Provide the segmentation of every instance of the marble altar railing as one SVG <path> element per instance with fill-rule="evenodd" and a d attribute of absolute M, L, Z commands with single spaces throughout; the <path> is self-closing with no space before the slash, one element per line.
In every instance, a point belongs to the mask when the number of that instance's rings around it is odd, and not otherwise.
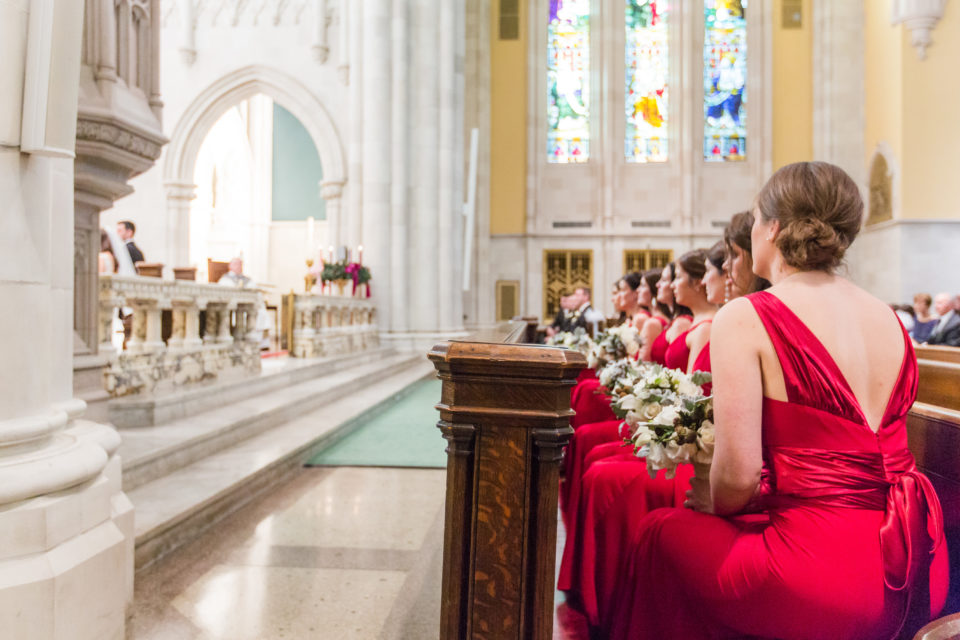
<path fill-rule="evenodd" d="M 283 314 L 286 348 L 291 355 L 297 357 L 318 357 L 359 351 L 377 346 L 379 342 L 375 305 L 370 299 L 338 296 L 290 293 L 283 298 Z"/>
<path fill-rule="evenodd" d="M 114 354 L 105 373 L 105 388 L 113 396 L 166 393 L 192 384 L 244 377 L 257 374 L 260 370 L 259 343 L 262 336 L 255 331 L 256 317 L 264 302 L 260 291 L 180 280 L 167 281 L 151 277 L 105 275 L 99 279 L 99 336 L 101 352 Z M 114 318 L 123 307 L 132 313 L 132 329 L 124 349 L 117 353 L 112 344 Z"/>

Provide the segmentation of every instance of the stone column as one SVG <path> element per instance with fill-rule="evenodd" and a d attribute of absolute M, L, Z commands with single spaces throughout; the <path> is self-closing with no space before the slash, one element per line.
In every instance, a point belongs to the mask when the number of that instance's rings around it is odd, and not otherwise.
<path fill-rule="evenodd" d="M 409 102 L 409 49 L 410 3 L 405 0 L 393 0 L 392 37 L 392 88 L 393 98 L 392 121 L 392 179 L 390 228 L 391 254 L 390 269 L 392 277 L 390 286 L 391 330 L 401 332 L 409 329 L 409 292 L 411 284 L 408 277 L 408 220 L 409 214 L 408 189 L 410 153 Z"/>
<path fill-rule="evenodd" d="M 349 11 L 349 57 L 350 55 L 348 102 L 350 106 L 347 139 L 348 184 L 347 195 L 348 203 L 345 224 L 341 234 L 341 241 L 349 246 L 356 247 L 360 242 L 362 234 L 363 199 L 363 148 L 364 130 L 363 116 L 364 112 L 362 70 L 363 3 L 348 1 Z"/>
<path fill-rule="evenodd" d="M 392 100 L 389 93 L 383 95 L 383 90 L 391 87 L 391 8 L 392 0 L 366 0 L 363 4 L 364 11 L 363 64 L 363 95 L 377 99 L 365 99 L 363 105 L 363 196 L 362 243 L 365 247 L 365 255 L 372 273 L 376 274 L 378 285 L 386 293 L 391 290 L 391 244 L 390 240 L 391 220 L 391 137 Z M 391 327 L 390 299 L 383 295 L 381 304 L 387 329 Z"/>
<path fill-rule="evenodd" d="M 436 297 L 438 304 L 438 327 L 441 332 L 454 332 L 462 329 L 462 271 L 463 135 L 463 82 L 464 0 L 444 0 L 440 3 L 439 26 L 439 86 L 438 107 L 439 113 L 438 166 L 439 192 L 438 224 L 439 238 L 437 256 L 438 287 Z"/>
<path fill-rule="evenodd" d="M 74 235 L 73 212 L 74 165 L 71 159 L 22 154 L 18 143 L 0 148 L 0 199 L 4 204 L 4 233 L 0 235 L 5 260 L 0 261 L 0 296 L 7 312 L 0 315 L 0 354 L 8 365 L 0 370 L 0 549 L 0 636 L 33 640 L 123 638 L 126 606 L 132 596 L 132 507 L 120 489 L 119 438 L 114 429 L 80 419 L 86 404 L 73 396 L 73 339 Z M 69 46 L 80 35 L 54 34 L 50 41 L 31 41 L 31 46 L 45 47 L 53 66 L 64 66 L 62 58 L 78 56 Z M 77 113 L 71 107 L 60 105 L 47 112 L 53 126 L 69 132 Z M 10 96 L 0 96 L 0 126 L 11 115 L 20 122 L 20 104 L 9 104 Z M 27 20 L 12 24 L 14 48 L 27 42 Z M 25 59 L 25 44 L 17 54 L 2 61 L 4 73 L 23 73 L 10 65 Z M 8 7 L 0 7 L 0 20 L 9 19 Z M 66 73 L 63 81 L 76 82 L 76 77 Z"/>
<path fill-rule="evenodd" d="M 338 181 L 320 181 L 320 196 L 324 200 L 326 209 L 327 228 L 328 240 L 327 245 L 336 247 L 343 244 L 342 201 L 344 182 Z"/>
<path fill-rule="evenodd" d="M 189 249 L 190 203 L 196 196 L 196 185 L 189 183 L 166 182 L 165 186 L 167 201 L 167 244 L 171 266 L 181 267 L 190 265 Z M 199 265 L 202 269 L 206 269 L 206 265 Z"/>
<path fill-rule="evenodd" d="M 412 114 L 411 128 L 417 132 L 417 143 L 412 149 L 410 180 L 411 200 L 409 252 L 408 256 L 411 285 L 410 298 L 410 326 L 413 331 L 426 332 L 435 331 L 438 325 L 437 294 L 439 285 L 436 253 L 439 242 L 438 226 L 439 170 L 438 146 L 439 140 L 438 84 L 439 62 L 436 48 L 439 37 L 437 18 L 440 12 L 441 0 L 417 0 L 412 9 L 412 27 L 413 55 L 411 75 L 419 80 L 412 87 Z"/>

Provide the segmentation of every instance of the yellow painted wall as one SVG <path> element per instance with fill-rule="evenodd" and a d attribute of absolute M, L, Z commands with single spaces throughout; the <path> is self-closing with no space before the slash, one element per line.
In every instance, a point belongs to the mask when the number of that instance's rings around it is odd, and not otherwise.
<path fill-rule="evenodd" d="M 873 157 L 879 143 L 883 142 L 890 146 L 898 165 L 903 166 L 903 103 L 902 99 L 904 36 L 902 27 L 890 25 L 890 3 L 864 0 L 865 26 L 864 39 L 865 53 L 864 104 L 865 108 L 864 137 L 864 165 L 868 171 Z"/>
<path fill-rule="evenodd" d="M 813 160 L 813 59 L 812 0 L 802 0 L 802 29 L 782 29 L 782 3 L 778 0 L 773 3 L 773 121 L 772 125 L 773 165 L 774 170 L 792 162 Z"/>
<path fill-rule="evenodd" d="M 529 7 L 528 0 L 520 0 L 520 39 L 507 41 L 499 39 L 499 2 L 491 1 L 491 116 L 490 219 L 491 234 L 519 234 L 525 231 L 527 156 L 527 55 L 529 26 L 527 20 Z"/>
<path fill-rule="evenodd" d="M 927 50 L 926 60 L 920 60 L 910 43 L 908 33 L 904 33 L 902 43 L 903 90 L 902 95 L 902 146 L 903 150 L 902 211 L 903 217 L 913 218 L 960 219 L 960 181 L 958 171 L 957 151 L 960 147 L 960 129 L 957 112 L 960 107 L 960 73 L 957 68 L 960 57 L 960 2 L 948 2 L 944 16 L 932 32 L 933 45 Z"/>

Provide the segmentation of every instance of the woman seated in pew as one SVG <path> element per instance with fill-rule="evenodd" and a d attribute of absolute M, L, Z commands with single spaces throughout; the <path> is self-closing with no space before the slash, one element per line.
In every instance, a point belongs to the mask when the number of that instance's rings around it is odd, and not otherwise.
<path fill-rule="evenodd" d="M 668 304 L 660 300 L 659 283 L 663 275 L 663 271 L 659 269 L 650 269 L 643 273 L 639 296 L 641 300 L 648 300 L 652 315 L 642 323 L 638 325 L 641 347 L 636 358 L 641 361 L 651 361 L 654 345 L 659 339 L 662 334 L 666 340 L 665 334 L 671 323 L 672 312 Z"/>
<path fill-rule="evenodd" d="M 580 492 L 577 501 L 578 514 L 570 514 L 557 588 L 568 592 L 571 601 L 578 602 L 591 626 L 598 626 L 611 582 L 605 567 L 619 568 L 617 559 L 630 523 L 638 521 L 651 509 L 682 504 L 693 470 L 691 465 L 681 465 L 674 478 L 668 479 L 662 470 L 655 479 L 649 477 L 644 459 L 635 456 L 618 435 L 615 439 L 596 445 L 586 457 Z M 712 315 L 725 298 L 726 280 L 723 270 L 726 255 L 723 242 L 718 242 L 708 252 L 696 251 L 681 256 L 674 286 L 677 299 L 694 310 L 694 326 L 676 340 L 687 342 L 683 363 L 677 350 L 674 356 L 678 368 L 689 373 L 696 371 L 710 372 L 709 335 Z M 620 508 L 608 516 L 609 508 L 615 504 Z"/>
<path fill-rule="evenodd" d="M 564 466 L 564 478 L 559 492 L 561 511 L 565 520 L 568 513 L 576 513 L 576 504 L 584 459 L 587 453 L 597 444 L 619 439 L 619 426 L 621 421 L 617 420 L 610 407 L 610 399 L 599 391 L 599 381 L 591 375 L 592 382 L 583 383 L 583 378 L 579 379 L 571 394 L 571 406 L 577 414 L 570 422 L 576 431 L 565 449 Z M 666 351 L 671 341 L 688 330 L 693 316 L 686 307 L 676 304 L 672 287 L 676 271 L 676 262 L 671 262 L 663 268 L 659 278 L 650 288 L 656 290 L 655 304 L 662 311 L 669 311 L 672 319 L 667 326 L 652 342 L 652 361 L 664 364 Z"/>
<path fill-rule="evenodd" d="M 917 365 L 909 337 L 888 306 L 834 273 L 860 228 L 863 206 L 857 186 L 844 171 L 824 162 L 790 164 L 774 174 L 758 196 L 752 235 L 754 271 L 774 283 L 771 289 L 734 300 L 717 315 L 711 337 L 716 445 L 709 479 L 695 479 L 685 508 L 657 509 L 633 525 L 620 552 L 620 570 L 599 634 L 613 639 L 754 637 L 767 638 L 906 638 L 942 609 L 947 589 L 947 562 L 940 505 L 928 479 L 917 470 L 906 440 L 906 415 L 917 394 Z M 761 511 L 761 517 L 743 518 L 740 514 Z"/>

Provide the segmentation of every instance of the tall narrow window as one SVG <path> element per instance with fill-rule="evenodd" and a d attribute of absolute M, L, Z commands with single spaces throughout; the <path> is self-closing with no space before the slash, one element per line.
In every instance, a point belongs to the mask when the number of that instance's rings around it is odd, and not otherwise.
<path fill-rule="evenodd" d="M 548 134 L 547 139 L 548 163 L 571 163 L 586 162 L 589 157 L 589 42 L 590 0 L 550 0 L 547 45 Z"/>
<path fill-rule="evenodd" d="M 625 158 L 628 163 L 665 162 L 668 156 L 668 47 L 667 14 L 668 3 L 664 0 L 626 0 L 625 91 Z"/>
<path fill-rule="evenodd" d="M 703 66 L 704 90 L 704 158 L 708 161 L 738 161 L 746 159 L 746 107 L 747 97 L 746 84 L 747 70 L 746 11 L 748 0 L 704 0 L 704 12 L 705 24 Z"/>

